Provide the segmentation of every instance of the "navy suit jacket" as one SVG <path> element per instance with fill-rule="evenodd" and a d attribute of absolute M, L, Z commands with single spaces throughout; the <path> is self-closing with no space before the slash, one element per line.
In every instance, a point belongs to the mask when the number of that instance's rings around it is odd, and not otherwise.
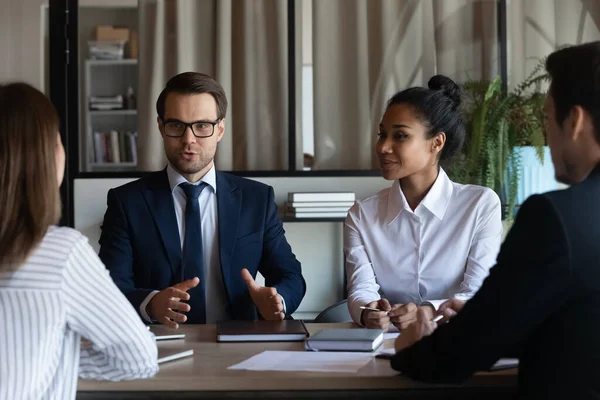
<path fill-rule="evenodd" d="M 258 182 L 216 171 L 219 251 L 222 275 L 228 302 L 229 314 L 236 320 L 257 320 L 258 314 L 245 283 L 241 277 L 241 270 L 246 267 L 254 278 L 259 271 L 264 277 L 266 286 L 275 287 L 285 301 L 287 315 L 293 313 L 299 305 L 305 293 L 306 285 L 301 273 L 301 267 L 285 237 L 281 220 L 278 216 L 272 187 Z M 109 270 L 113 280 L 138 312 L 141 303 L 153 290 L 162 290 L 179 282 L 182 253 L 172 194 L 165 169 L 109 191 L 107 198 L 108 208 L 105 214 L 99 242 L 101 246 L 99 256 Z"/>

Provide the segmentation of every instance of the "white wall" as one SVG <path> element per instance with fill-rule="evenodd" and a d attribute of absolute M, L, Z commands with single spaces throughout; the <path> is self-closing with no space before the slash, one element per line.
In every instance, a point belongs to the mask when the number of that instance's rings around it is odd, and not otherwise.
<path fill-rule="evenodd" d="M 307 293 L 294 318 L 312 318 L 325 307 L 343 298 L 343 222 L 314 223 L 304 222 L 284 223 L 287 238 L 295 254 L 302 264 L 303 274 L 307 283 Z M 100 233 L 100 227 L 106 207 L 106 194 L 108 190 L 126 183 L 134 179 L 76 179 L 74 183 L 74 227 L 86 235 L 95 250 L 99 250 L 98 240 Z M 252 178 L 274 187 L 276 204 L 281 207 L 286 199 L 289 191 L 354 191 L 358 198 L 364 198 L 392 184 L 380 177 L 345 177 L 336 178 L 318 177 L 312 178 L 301 177 L 297 178 Z"/>
<path fill-rule="evenodd" d="M 49 0 L 0 0 L 0 55 L 0 82 L 13 81 L 24 81 L 34 86 L 40 90 L 44 90 L 44 22 L 43 13 Z"/>
<path fill-rule="evenodd" d="M 48 0 L 0 0 L 0 58 L 0 82 L 15 81 L 24 81 L 43 91 L 47 89 L 46 75 L 48 52 L 47 46 L 48 30 Z M 83 7 L 137 7 L 137 0 L 79 0 L 79 5 Z"/>

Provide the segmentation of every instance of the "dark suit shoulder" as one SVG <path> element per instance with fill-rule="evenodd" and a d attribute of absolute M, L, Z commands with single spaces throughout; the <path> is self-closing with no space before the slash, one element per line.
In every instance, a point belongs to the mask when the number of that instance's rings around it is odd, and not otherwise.
<path fill-rule="evenodd" d="M 596 174 L 589 177 L 581 183 L 576 184 L 564 189 L 548 192 L 544 194 L 546 196 L 558 207 L 572 208 L 579 204 L 585 206 L 592 206 L 596 208 L 597 195 L 600 195 L 600 175 Z"/>

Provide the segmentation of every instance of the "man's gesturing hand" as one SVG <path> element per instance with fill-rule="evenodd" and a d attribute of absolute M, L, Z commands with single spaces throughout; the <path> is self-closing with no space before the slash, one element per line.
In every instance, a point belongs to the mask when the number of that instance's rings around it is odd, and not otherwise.
<path fill-rule="evenodd" d="M 285 316 L 283 309 L 283 304 L 282 297 L 277 294 L 276 288 L 272 287 L 263 287 L 257 283 L 247 269 L 242 269 L 241 275 L 247 286 L 251 297 L 262 317 L 266 320 L 283 320 Z"/>
<path fill-rule="evenodd" d="M 189 300 L 190 296 L 187 291 L 195 287 L 199 284 L 199 278 L 195 278 L 179 283 L 171 287 L 166 288 L 155 295 L 150 301 L 147 307 L 147 310 L 151 318 L 171 328 L 177 329 L 179 326 L 177 322 L 186 322 L 187 316 L 175 311 L 189 312 L 191 308 L 189 304 L 182 302 Z"/>

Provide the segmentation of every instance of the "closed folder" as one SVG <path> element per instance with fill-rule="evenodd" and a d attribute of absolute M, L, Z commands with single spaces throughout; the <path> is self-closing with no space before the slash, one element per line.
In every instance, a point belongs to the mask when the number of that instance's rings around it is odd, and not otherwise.
<path fill-rule="evenodd" d="M 383 343 L 384 333 L 382 329 L 367 329 L 349 328 L 341 329 L 322 329 L 316 333 L 305 342 L 305 346 L 306 350 L 319 351 L 372 351 L 376 349 Z"/>
<path fill-rule="evenodd" d="M 217 342 L 256 342 L 279 341 L 304 341 L 309 335 L 309 334 L 303 322 L 299 320 L 265 321 L 221 321 L 217 323 Z"/>

